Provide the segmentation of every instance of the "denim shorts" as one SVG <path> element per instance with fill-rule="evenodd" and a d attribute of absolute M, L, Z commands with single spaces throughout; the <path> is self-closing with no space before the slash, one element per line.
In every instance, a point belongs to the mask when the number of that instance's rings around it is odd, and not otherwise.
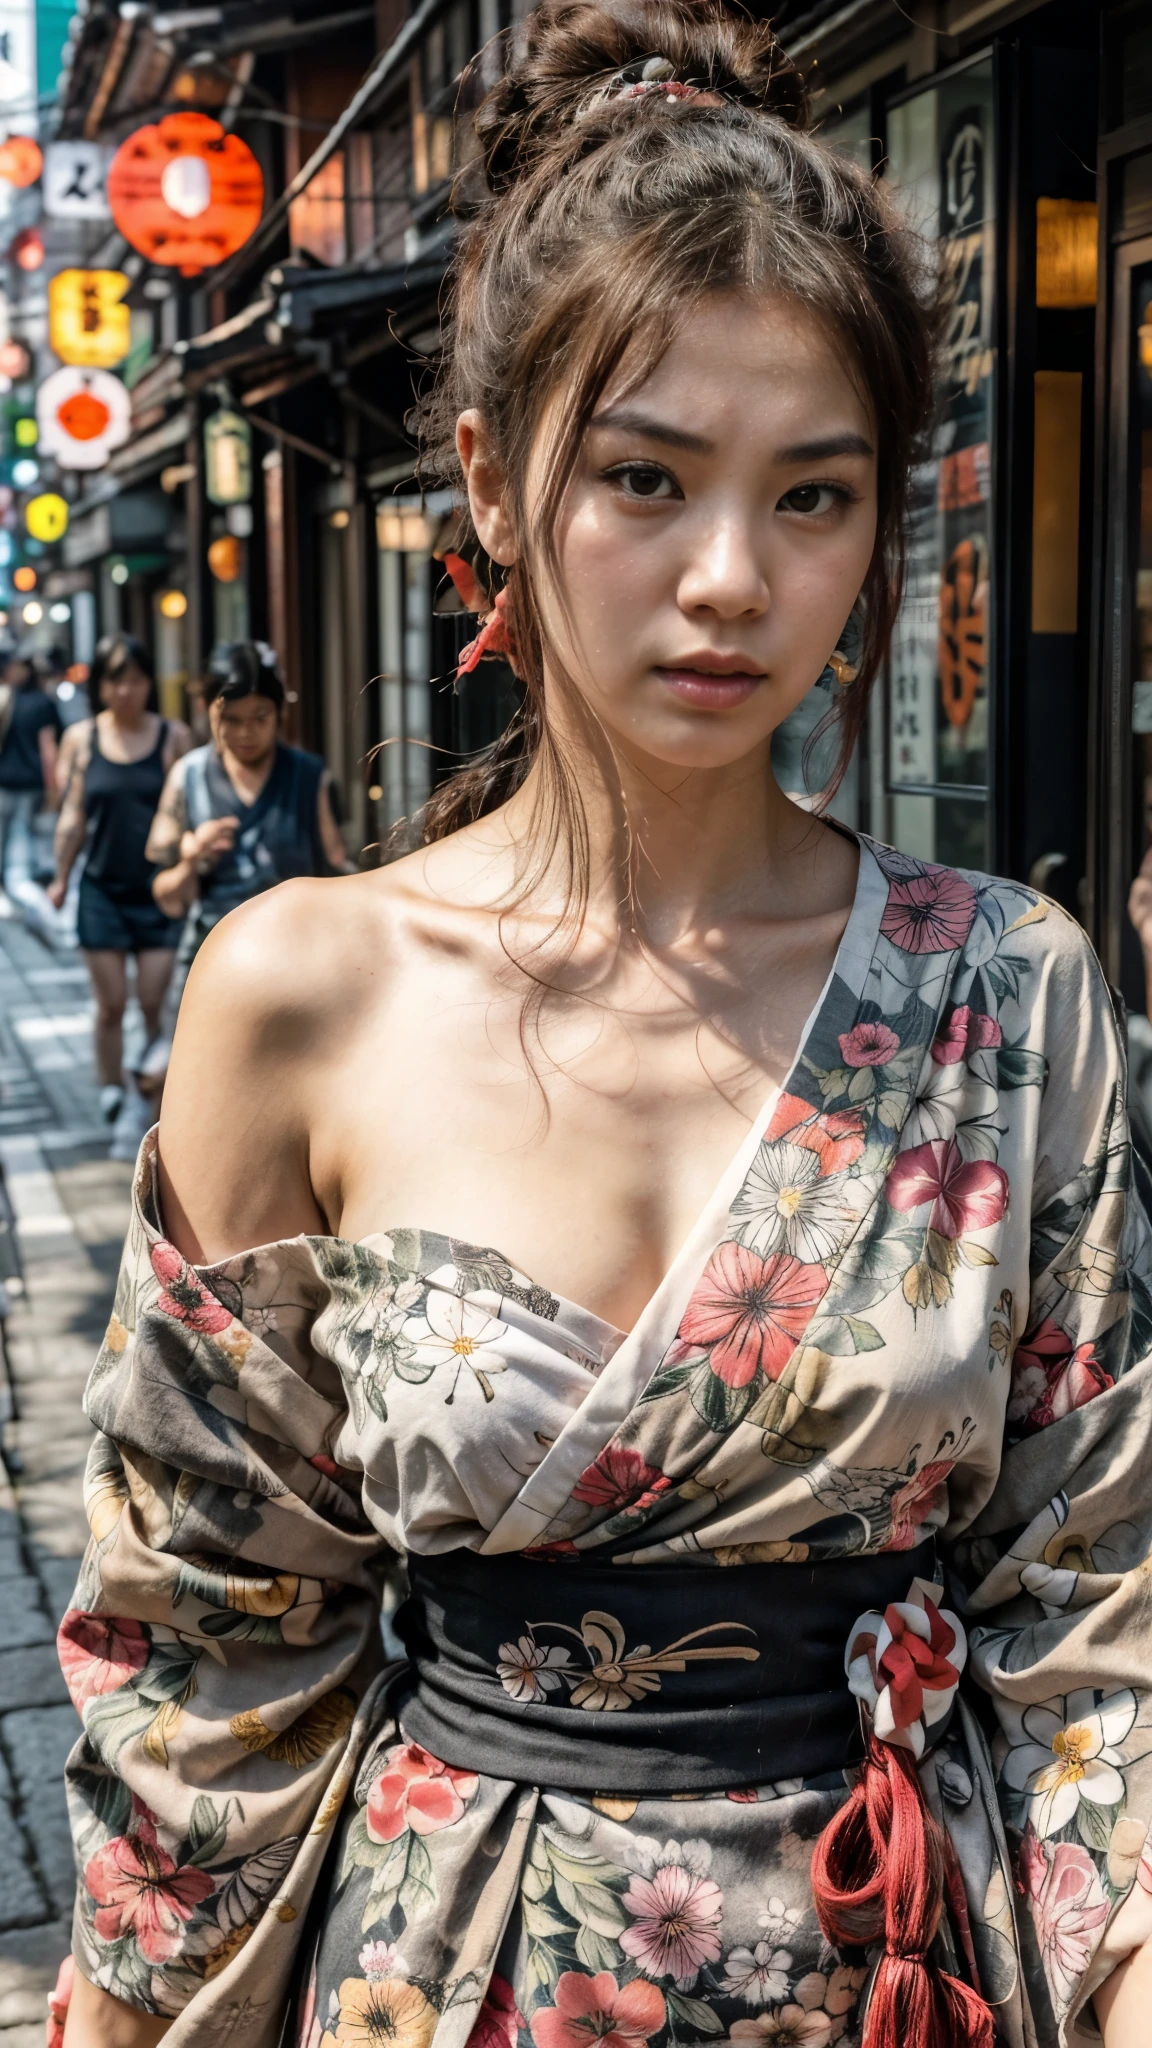
<path fill-rule="evenodd" d="M 78 898 L 77 931 L 80 947 L 86 950 L 111 950 L 135 953 L 147 950 L 177 948 L 183 927 L 183 920 L 168 918 L 150 895 L 125 898 L 111 895 L 101 884 L 92 880 L 86 874 L 81 877 Z"/>

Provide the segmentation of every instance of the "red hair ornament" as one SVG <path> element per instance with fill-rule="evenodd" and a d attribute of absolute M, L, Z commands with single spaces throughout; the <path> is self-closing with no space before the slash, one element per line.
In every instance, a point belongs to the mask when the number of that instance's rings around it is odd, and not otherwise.
<path fill-rule="evenodd" d="M 457 680 L 475 670 L 485 655 L 499 656 L 508 659 L 510 655 L 506 616 L 509 594 L 507 587 L 499 592 L 491 610 L 469 563 L 454 553 L 447 553 L 443 558 L 444 566 L 466 610 L 485 615 L 479 634 L 462 649 L 457 666 Z"/>
<path fill-rule="evenodd" d="M 962 1882 L 950 1841 L 928 1810 L 916 1768 L 933 1726 L 947 1717 L 968 1652 L 964 1632 L 957 1616 L 939 1605 L 943 1589 L 916 1579 L 906 1600 L 860 1617 L 851 1632 L 845 1662 L 850 1689 L 859 1700 L 868 1748 L 852 1794 L 817 1839 L 812 1861 L 813 1895 L 821 1928 L 833 1947 L 884 1945 L 869 1991 L 861 2048 L 993 2048 L 992 2014 L 979 1992 L 928 1958 L 948 1898 L 973 1980 L 976 1975 Z"/>

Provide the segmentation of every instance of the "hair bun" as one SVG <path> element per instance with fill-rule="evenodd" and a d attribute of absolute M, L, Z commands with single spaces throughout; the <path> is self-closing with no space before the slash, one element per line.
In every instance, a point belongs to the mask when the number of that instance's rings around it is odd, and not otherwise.
<path fill-rule="evenodd" d="M 805 128 L 810 110 L 805 82 L 766 22 L 756 20 L 722 0 L 566 0 L 543 0 L 517 32 L 521 44 L 512 64 L 476 114 L 476 130 L 489 189 L 499 193 L 535 167 L 545 155 L 569 156 L 581 119 L 635 119 L 634 104 L 597 98 L 621 72 L 638 81 L 663 60 L 670 79 L 780 119 L 793 128 Z M 678 105 L 691 108 L 692 99 L 682 99 Z"/>

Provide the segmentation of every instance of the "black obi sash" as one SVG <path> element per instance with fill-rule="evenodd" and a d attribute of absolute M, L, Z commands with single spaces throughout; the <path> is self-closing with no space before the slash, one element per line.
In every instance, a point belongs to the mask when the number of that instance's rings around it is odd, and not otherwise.
<path fill-rule="evenodd" d="M 411 1593 L 395 1619 L 410 1658 L 409 1674 L 393 1698 L 404 1735 L 453 1767 L 560 1790 L 625 1795 L 718 1791 L 837 1773 L 864 1755 L 856 1701 L 848 1690 L 844 1662 L 849 1632 L 861 1613 L 906 1598 L 913 1578 L 935 1579 L 936 1549 L 931 1539 L 912 1551 L 803 1564 L 629 1566 L 479 1556 L 469 1551 L 409 1559 Z"/>

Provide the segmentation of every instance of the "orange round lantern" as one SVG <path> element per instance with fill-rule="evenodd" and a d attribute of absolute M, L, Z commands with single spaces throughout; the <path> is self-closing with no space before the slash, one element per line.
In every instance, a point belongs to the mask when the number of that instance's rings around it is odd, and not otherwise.
<path fill-rule="evenodd" d="M 13 135 L 0 144 L 0 178 L 17 188 L 28 188 L 40 177 L 43 164 L 42 150 L 32 137 Z"/>
<path fill-rule="evenodd" d="M 207 114 L 183 111 L 136 130 L 119 147 L 108 170 L 107 195 L 115 225 L 132 246 L 149 260 L 191 276 L 226 259 L 247 241 L 262 215 L 264 187 L 260 167 L 248 145 Z"/>
<path fill-rule="evenodd" d="M 22 593 L 30 592 L 35 589 L 37 581 L 36 571 L 30 566 L 20 566 L 14 570 L 12 580 L 15 588 Z"/>
<path fill-rule="evenodd" d="M 241 550 L 239 540 L 231 534 L 226 534 L 212 542 L 207 551 L 208 566 L 214 578 L 222 583 L 231 583 L 237 580 L 241 571 Z"/>

